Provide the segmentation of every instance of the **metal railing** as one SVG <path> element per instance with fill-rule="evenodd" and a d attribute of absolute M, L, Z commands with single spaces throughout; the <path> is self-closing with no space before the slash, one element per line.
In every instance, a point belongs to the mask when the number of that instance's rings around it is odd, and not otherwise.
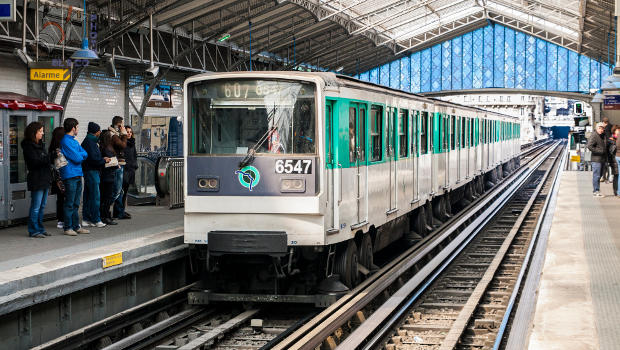
<path fill-rule="evenodd" d="M 168 206 L 170 209 L 175 208 L 184 207 L 184 184 L 183 177 L 184 163 L 184 159 L 175 157 L 176 158 L 169 158 L 168 163 L 166 169 L 166 174 L 168 185 L 168 191 L 169 201 Z"/>

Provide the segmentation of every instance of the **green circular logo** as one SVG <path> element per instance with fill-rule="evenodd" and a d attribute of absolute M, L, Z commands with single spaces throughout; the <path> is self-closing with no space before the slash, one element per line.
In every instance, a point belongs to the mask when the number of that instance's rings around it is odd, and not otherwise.
<path fill-rule="evenodd" d="M 238 176 L 239 183 L 244 187 L 252 191 L 255 186 L 259 183 L 260 179 L 260 174 L 257 168 L 249 165 L 239 170 L 234 171 Z"/>

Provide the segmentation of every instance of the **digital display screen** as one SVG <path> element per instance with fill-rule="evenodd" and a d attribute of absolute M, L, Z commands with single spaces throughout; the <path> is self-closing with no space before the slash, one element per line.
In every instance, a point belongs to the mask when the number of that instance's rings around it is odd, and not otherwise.
<path fill-rule="evenodd" d="M 245 100 L 257 100 L 273 97 L 282 97 L 292 95 L 298 98 L 314 98 L 314 89 L 312 83 L 305 83 L 297 81 L 291 82 L 276 80 L 226 80 L 224 81 L 214 81 L 204 85 L 199 91 L 198 98 L 203 97 L 222 99 Z"/>

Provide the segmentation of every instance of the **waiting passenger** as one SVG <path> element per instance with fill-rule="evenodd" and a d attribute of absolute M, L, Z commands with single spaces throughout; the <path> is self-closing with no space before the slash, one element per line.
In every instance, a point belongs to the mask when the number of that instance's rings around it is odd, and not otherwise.
<path fill-rule="evenodd" d="M 604 129 L 605 127 L 603 123 L 597 123 L 595 132 L 592 133 L 589 138 L 587 144 L 587 148 L 592 152 L 591 162 L 593 173 L 593 193 L 594 197 L 604 197 L 600 192 L 600 182 L 602 168 L 604 167 L 607 159 L 606 146 L 606 141 L 604 135 Z"/>
<path fill-rule="evenodd" d="M 612 126 L 609 122 L 609 121 L 608 117 L 602 117 L 602 122 L 604 126 L 604 134 L 605 140 L 609 140 L 612 136 Z M 606 163 L 603 167 L 600 182 L 605 181 L 605 183 L 610 183 L 609 179 L 609 175 L 610 163 Z"/>
<path fill-rule="evenodd" d="M 84 172 L 84 183 L 85 187 L 83 195 L 82 222 L 83 227 L 104 227 L 107 225 L 101 221 L 100 214 L 100 172 L 103 168 L 106 162 L 110 162 L 110 158 L 106 158 L 102 157 L 98 144 L 98 140 L 101 133 L 101 128 L 97 123 L 89 122 L 88 127 L 88 132 L 81 145 L 88 155 L 87 159 L 81 164 Z"/>
<path fill-rule="evenodd" d="M 44 132 L 43 125 L 38 122 L 32 122 L 26 127 L 21 145 L 23 150 L 24 158 L 27 168 L 27 188 L 31 193 L 31 201 L 28 222 L 28 231 L 31 238 L 44 238 L 51 235 L 44 229 L 43 222 L 44 210 L 46 203 L 49 189 L 52 179 L 52 175 L 49 157 L 42 140 Z"/>
<path fill-rule="evenodd" d="M 101 195 L 100 216 L 103 222 L 107 225 L 117 225 L 117 223 L 112 220 L 110 209 L 115 199 L 115 177 L 117 172 L 120 167 L 117 160 L 115 153 L 112 140 L 113 134 L 108 130 L 107 130 L 101 134 L 100 141 L 100 150 L 103 157 L 110 158 L 110 161 L 106 163 L 104 167 L 101 171 L 101 184 L 100 191 Z"/>
<path fill-rule="evenodd" d="M 615 134 L 617 126 L 612 127 L 612 136 L 607 139 L 607 151 L 608 157 L 607 162 L 610 168 L 611 174 L 613 177 L 612 183 L 613 187 L 613 195 L 616 196 L 618 195 L 618 177 L 619 171 L 618 165 L 615 158 L 616 158 L 617 148 L 616 144 L 617 142 L 616 138 L 616 134 Z"/>
<path fill-rule="evenodd" d="M 127 132 L 127 146 L 124 150 L 123 153 L 126 163 L 123 170 L 123 184 L 121 197 L 115 200 L 113 213 L 113 217 L 121 219 L 131 219 L 131 215 L 125 210 L 128 190 L 130 185 L 134 184 L 135 180 L 135 173 L 138 168 L 137 161 L 137 154 L 134 135 L 132 128 L 130 126 L 126 126 L 125 128 Z M 121 211 L 125 215 L 120 215 Z"/>
<path fill-rule="evenodd" d="M 62 229 L 64 228 L 64 210 L 65 188 L 58 169 L 54 167 L 55 162 L 60 153 L 61 141 L 65 134 L 65 131 L 63 127 L 58 127 L 53 130 L 51 140 L 48 151 L 50 157 L 50 161 L 52 165 L 53 181 L 52 179 L 51 194 L 56 194 L 56 208 L 57 228 Z"/>
<path fill-rule="evenodd" d="M 119 166 L 116 170 L 114 180 L 114 199 L 115 201 L 122 196 L 123 173 L 125 162 L 123 152 L 127 145 L 127 132 L 125 128 L 123 118 L 119 116 L 115 116 L 112 120 L 112 125 L 107 129 L 111 134 L 111 146 L 112 146 L 116 157 L 118 161 Z M 124 208 L 118 206 L 117 208 L 118 214 L 121 218 L 124 217 Z"/>
<path fill-rule="evenodd" d="M 616 166 L 620 171 L 620 125 L 615 125 L 614 135 L 616 143 L 616 153 L 614 158 L 616 165 Z M 619 176 L 616 182 L 616 189 L 620 189 L 620 178 Z M 620 199 L 620 192 L 616 191 L 616 197 L 617 195 Z"/>
<path fill-rule="evenodd" d="M 66 118 L 63 124 L 65 131 L 65 135 L 62 140 L 60 150 L 65 157 L 68 164 L 60 169 L 60 174 L 65 187 L 64 220 L 64 235 L 75 236 L 79 233 L 84 234 L 90 233 L 90 231 L 80 227 L 79 208 L 82 191 L 82 178 L 83 174 L 82 167 L 82 162 L 86 159 L 88 155 L 75 138 L 78 133 L 78 121 L 73 118 Z"/>

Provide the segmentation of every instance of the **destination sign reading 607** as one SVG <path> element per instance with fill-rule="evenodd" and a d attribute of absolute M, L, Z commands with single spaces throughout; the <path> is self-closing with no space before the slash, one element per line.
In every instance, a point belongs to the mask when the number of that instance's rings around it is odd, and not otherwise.
<path fill-rule="evenodd" d="M 220 84 L 219 88 L 218 95 L 222 95 L 228 98 L 239 98 L 243 99 L 261 97 L 268 95 L 277 94 L 291 87 L 287 84 L 270 83 L 260 82 L 231 82 L 229 83 Z"/>

